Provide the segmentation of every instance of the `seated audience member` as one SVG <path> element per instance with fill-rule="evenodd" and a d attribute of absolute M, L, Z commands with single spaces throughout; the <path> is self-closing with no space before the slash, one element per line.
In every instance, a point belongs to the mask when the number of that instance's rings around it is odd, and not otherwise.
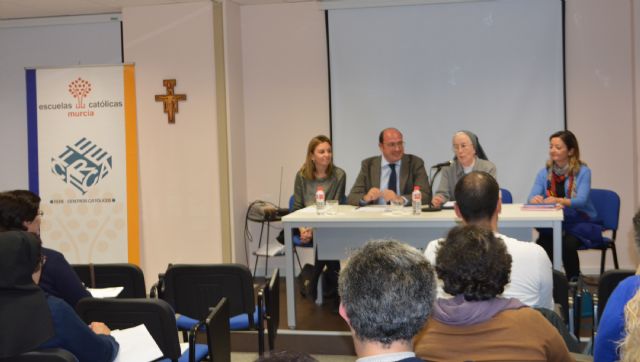
<path fill-rule="evenodd" d="M 640 289 L 624 307 L 624 330 L 625 334 L 624 338 L 620 343 L 619 349 L 621 362 L 635 362 L 640 361 Z"/>
<path fill-rule="evenodd" d="M 625 319 L 625 337 L 620 343 L 619 349 L 620 353 L 620 362 L 635 362 L 640 361 L 640 291 L 637 291 L 633 298 L 626 304 L 624 313 Z"/>
<path fill-rule="evenodd" d="M 79 278 L 62 253 L 48 248 L 42 248 L 43 254 L 48 261 L 43 268 L 40 283 L 40 287 L 47 293 L 62 299 L 74 307 L 80 299 L 91 296 L 82 283 Z M 8 230 L 25 230 L 39 235 L 41 220 L 43 214 L 40 208 L 40 196 L 26 190 L 15 190 L 0 194 L 0 226 Z"/>
<path fill-rule="evenodd" d="M 356 352 L 361 361 L 419 361 L 413 352 L 412 339 L 418 332 L 431 313 L 435 294 L 435 279 L 432 267 L 417 249 L 396 241 L 371 241 L 352 255 L 339 277 L 339 292 L 342 299 L 339 312 L 351 329 Z"/>
<path fill-rule="evenodd" d="M 512 259 L 510 275 L 512 280 L 505 287 L 502 296 L 506 298 L 516 298 L 528 306 L 545 308 L 550 310 L 554 310 L 552 265 L 543 248 L 534 243 L 520 241 L 498 233 L 498 220 L 501 207 L 498 182 L 489 174 L 484 172 L 475 171 L 461 177 L 455 186 L 456 202 L 455 209 L 456 215 L 462 219 L 465 225 L 474 225 L 486 228 L 493 231 L 496 237 L 503 241 Z M 432 265 L 436 265 L 436 256 L 438 249 L 445 240 L 439 239 L 429 243 L 425 251 L 425 255 Z M 438 298 L 451 297 L 443 293 L 441 280 L 438 284 Z"/>
<path fill-rule="evenodd" d="M 431 191 L 423 160 L 414 155 L 404 153 L 404 144 L 402 132 L 394 128 L 386 128 L 379 134 L 379 146 L 382 156 L 376 156 L 368 158 L 362 161 L 360 172 L 357 177 L 348 196 L 348 203 L 355 206 L 362 206 L 370 204 L 386 204 L 395 199 L 402 198 L 405 204 L 411 204 L 411 194 L 415 186 L 419 186 L 422 194 L 422 205 L 428 205 L 431 201 Z"/>
<path fill-rule="evenodd" d="M 439 248 L 436 258 L 436 270 L 438 277 L 444 281 L 444 291 L 456 297 L 452 299 L 436 299 L 432 316 L 415 340 L 415 350 L 418 357 L 428 360 L 439 361 L 520 361 L 528 360 L 545 361 L 573 361 L 565 344 L 558 332 L 541 314 L 513 298 L 500 298 L 505 286 L 509 281 L 511 258 L 503 241 L 497 238 L 491 230 L 472 225 L 454 227 Z"/>
<path fill-rule="evenodd" d="M 594 345 L 594 360 L 599 362 L 616 361 L 620 359 L 618 344 L 624 339 L 625 321 L 624 312 L 625 306 L 637 293 L 640 287 L 640 265 L 635 275 L 624 279 L 615 289 L 610 296 L 600 319 Z M 640 211 L 638 211 L 633 218 L 636 248 L 640 252 Z"/>
<path fill-rule="evenodd" d="M 442 171 L 439 186 L 432 200 L 433 207 L 439 207 L 448 201 L 455 201 L 456 199 L 454 192 L 455 187 L 459 179 L 463 176 L 473 171 L 481 171 L 489 173 L 492 177 L 497 179 L 496 165 L 489 161 L 479 142 L 478 137 L 472 132 L 463 130 L 455 133 L 452 142 L 455 156 L 452 164 L 443 168 Z"/>
<path fill-rule="evenodd" d="M 102 323 L 94 322 L 87 326 L 67 303 L 55 297 L 45 294 L 37 285 L 41 269 L 46 260 L 41 253 L 41 242 L 35 234 L 23 231 L 0 231 L 0 319 L 2 323 L 0 330 L 0 358 L 10 358 L 28 351 L 47 348 L 62 348 L 72 353 L 81 362 L 111 362 L 117 356 L 119 345 L 110 334 L 109 328 Z"/>

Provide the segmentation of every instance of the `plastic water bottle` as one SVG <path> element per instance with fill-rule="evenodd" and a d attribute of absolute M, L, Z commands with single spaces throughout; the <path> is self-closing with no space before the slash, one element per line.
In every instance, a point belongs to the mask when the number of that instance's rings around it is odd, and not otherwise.
<path fill-rule="evenodd" d="M 422 206 L 421 203 L 421 197 L 422 197 L 419 186 L 414 186 L 414 190 L 413 190 L 411 198 L 412 200 L 412 211 L 413 215 L 420 215 Z"/>
<path fill-rule="evenodd" d="M 318 186 L 317 189 L 315 196 L 315 199 L 317 214 L 320 215 L 324 214 L 325 212 L 326 207 L 325 194 L 322 186 Z"/>

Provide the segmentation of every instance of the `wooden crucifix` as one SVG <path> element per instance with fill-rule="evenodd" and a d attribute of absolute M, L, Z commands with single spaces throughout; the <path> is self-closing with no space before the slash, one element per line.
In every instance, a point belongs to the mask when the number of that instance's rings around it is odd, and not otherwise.
<path fill-rule="evenodd" d="M 174 88 L 176 84 L 176 79 L 166 79 L 162 81 L 164 86 L 167 90 L 167 95 L 155 95 L 155 100 L 163 102 L 164 106 L 164 113 L 167 113 L 168 117 L 168 121 L 171 125 L 175 123 L 175 115 L 178 111 L 178 101 L 186 101 L 187 97 L 186 94 L 174 94 Z"/>

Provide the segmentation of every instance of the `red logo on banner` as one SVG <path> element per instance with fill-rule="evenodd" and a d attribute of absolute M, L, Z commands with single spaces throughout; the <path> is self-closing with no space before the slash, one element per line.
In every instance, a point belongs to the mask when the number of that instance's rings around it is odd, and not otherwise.
<path fill-rule="evenodd" d="M 86 96 L 90 93 L 92 89 L 91 87 L 91 83 L 79 77 L 79 78 L 71 82 L 68 87 L 70 93 L 73 97 L 77 99 L 77 103 L 76 108 L 82 109 L 85 108 L 83 101 Z"/>

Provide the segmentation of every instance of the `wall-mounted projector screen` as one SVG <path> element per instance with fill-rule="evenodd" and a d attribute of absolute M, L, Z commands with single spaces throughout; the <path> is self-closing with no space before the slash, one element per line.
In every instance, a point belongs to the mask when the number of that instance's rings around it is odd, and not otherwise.
<path fill-rule="evenodd" d="M 335 163 L 347 171 L 349 190 L 359 172 L 361 159 L 379 154 L 377 137 L 381 129 L 392 126 L 402 130 L 406 142 L 405 151 L 422 157 L 427 167 L 451 159 L 453 155 L 451 139 L 456 130 L 467 129 L 477 134 L 490 160 L 497 165 L 499 185 L 512 191 L 515 202 L 524 202 L 537 172 L 547 159 L 548 138 L 551 133 L 564 128 L 563 13 L 561 0 L 495 0 L 341 9 L 329 9 L 327 18 L 330 61 L 330 78 L 332 131 Z"/>

